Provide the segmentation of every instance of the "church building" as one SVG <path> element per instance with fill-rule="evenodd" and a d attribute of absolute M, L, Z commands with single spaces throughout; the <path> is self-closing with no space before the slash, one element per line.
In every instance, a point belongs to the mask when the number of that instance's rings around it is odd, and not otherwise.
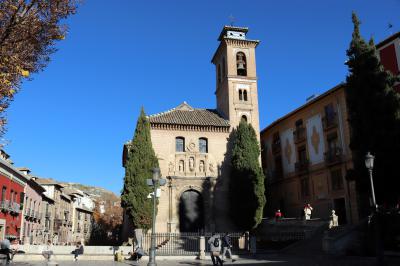
<path fill-rule="evenodd" d="M 215 89 L 216 101 L 216 109 L 195 108 L 185 102 L 172 109 L 148 116 L 151 127 L 151 137 L 154 150 L 158 159 L 162 178 L 167 179 L 167 184 L 161 188 L 156 223 L 156 232 L 190 232 L 219 230 L 227 230 L 231 224 L 228 217 L 229 202 L 228 195 L 230 164 L 230 149 L 229 138 L 232 130 L 238 126 L 239 122 L 243 119 L 252 124 L 258 137 L 259 131 L 258 94 L 256 68 L 255 49 L 260 41 L 247 39 L 248 28 L 231 26 L 224 26 L 218 38 L 219 45 L 211 61 L 215 66 L 216 85 Z M 126 144 L 124 148 L 126 154 Z"/>

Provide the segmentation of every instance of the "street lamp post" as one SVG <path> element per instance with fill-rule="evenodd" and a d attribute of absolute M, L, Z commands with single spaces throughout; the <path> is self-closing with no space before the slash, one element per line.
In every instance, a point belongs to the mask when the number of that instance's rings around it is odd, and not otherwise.
<path fill-rule="evenodd" d="M 371 215 L 371 221 L 374 229 L 375 235 L 376 255 L 377 261 L 377 265 L 384 265 L 383 252 L 383 245 L 380 232 L 380 219 L 378 211 L 378 206 L 376 202 L 376 200 L 373 181 L 373 175 L 372 175 L 374 164 L 374 159 L 375 157 L 368 152 L 365 158 L 365 165 L 369 172 L 369 175 L 371 187 L 372 200 L 373 208 L 373 212 Z"/>
<path fill-rule="evenodd" d="M 150 254 L 149 259 L 148 266 L 157 266 L 155 259 L 156 254 L 155 253 L 156 246 L 155 235 L 155 229 L 156 209 L 156 205 L 157 187 L 160 176 L 160 169 L 158 168 L 154 168 L 153 171 L 152 181 L 152 185 L 154 189 L 153 192 L 153 209 L 152 224 L 151 243 Z"/>
<path fill-rule="evenodd" d="M 371 192 L 372 196 L 373 206 L 375 209 L 376 211 L 377 207 L 375 195 L 373 179 L 372 170 L 373 172 L 374 160 L 374 156 L 369 153 L 371 152 L 368 152 L 365 158 L 365 165 L 369 172 L 370 183 L 371 187 Z"/>

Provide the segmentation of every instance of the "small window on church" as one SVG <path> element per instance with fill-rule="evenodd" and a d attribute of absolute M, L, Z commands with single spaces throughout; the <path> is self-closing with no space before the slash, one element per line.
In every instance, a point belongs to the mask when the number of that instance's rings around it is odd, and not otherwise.
<path fill-rule="evenodd" d="M 218 74 L 217 72 L 218 76 L 218 84 L 221 83 L 221 66 L 219 63 L 218 68 Z"/>
<path fill-rule="evenodd" d="M 176 137 L 176 152 L 184 152 L 185 140 L 183 137 Z"/>
<path fill-rule="evenodd" d="M 237 74 L 239 76 L 247 76 L 247 70 L 246 57 L 244 53 L 242 52 L 238 52 L 236 55 Z"/>
<path fill-rule="evenodd" d="M 205 138 L 200 138 L 199 141 L 199 152 L 202 153 L 207 153 L 208 151 L 208 140 Z"/>
<path fill-rule="evenodd" d="M 243 90 L 243 100 L 246 101 L 248 100 L 247 94 L 247 90 Z"/>
<path fill-rule="evenodd" d="M 242 101 L 243 99 L 243 92 L 240 88 L 239 93 L 239 100 Z"/>
<path fill-rule="evenodd" d="M 241 120 L 247 123 L 247 116 L 246 115 L 242 115 Z"/>

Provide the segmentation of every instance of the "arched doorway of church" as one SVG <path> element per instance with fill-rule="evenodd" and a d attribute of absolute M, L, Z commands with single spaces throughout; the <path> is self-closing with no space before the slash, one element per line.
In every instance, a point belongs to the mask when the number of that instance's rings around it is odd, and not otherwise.
<path fill-rule="evenodd" d="M 188 190 L 183 192 L 180 199 L 179 208 L 179 224 L 180 232 L 197 232 L 204 229 L 204 213 L 203 198 L 201 194 L 197 191 L 193 190 Z"/>

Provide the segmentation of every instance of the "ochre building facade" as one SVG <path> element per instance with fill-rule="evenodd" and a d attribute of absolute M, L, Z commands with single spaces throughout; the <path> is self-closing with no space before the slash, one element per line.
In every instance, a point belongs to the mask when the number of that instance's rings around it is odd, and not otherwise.
<path fill-rule="evenodd" d="M 267 199 L 266 214 L 271 217 L 277 209 L 281 210 L 286 217 L 298 217 L 303 214 L 305 204 L 310 203 L 313 208 L 313 217 L 327 219 L 331 214 L 331 210 L 335 210 L 339 218 L 339 224 L 352 223 L 358 223 L 360 218 L 357 203 L 357 194 L 354 181 L 349 176 L 347 171 L 353 168 L 352 154 L 349 147 L 350 139 L 350 130 L 348 121 L 345 88 L 345 84 L 340 84 L 317 97 L 313 97 L 307 103 L 277 120 L 261 131 L 262 162 L 267 184 Z M 399 31 L 376 45 L 377 55 L 380 59 L 383 67 L 394 75 L 398 75 L 400 67 L 400 34 Z M 395 83 L 394 89 L 400 91 L 399 83 Z"/>

